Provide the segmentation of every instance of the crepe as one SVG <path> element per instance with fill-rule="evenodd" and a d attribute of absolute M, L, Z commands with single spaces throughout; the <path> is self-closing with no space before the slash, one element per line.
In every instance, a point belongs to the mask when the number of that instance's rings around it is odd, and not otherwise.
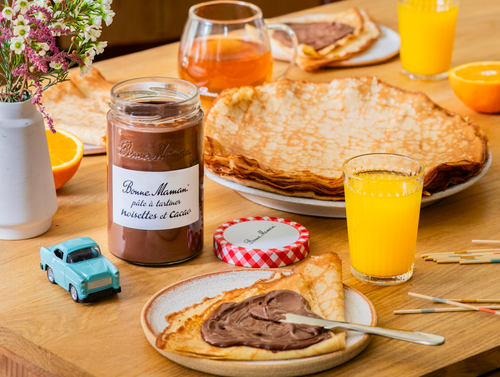
<path fill-rule="evenodd" d="M 330 45 L 319 50 L 314 49 L 312 46 L 304 44 L 299 45 L 296 62 L 299 67 L 307 71 L 311 71 L 328 66 L 335 62 L 348 59 L 366 49 L 381 36 L 381 32 L 375 21 L 371 17 L 367 11 L 352 8 L 345 11 L 333 14 L 315 15 L 292 18 L 278 18 L 269 20 L 270 23 L 303 23 L 336 22 L 350 26 L 354 29 L 353 33 L 346 36 L 336 41 Z M 293 50 L 275 38 L 271 38 L 271 44 L 275 58 L 289 60 L 292 56 Z"/>
<path fill-rule="evenodd" d="M 203 340 L 200 331 L 201 325 L 219 305 L 225 302 L 240 302 L 249 297 L 281 289 L 287 289 L 301 294 L 308 302 L 313 312 L 323 318 L 332 320 L 345 321 L 343 292 L 340 257 L 333 253 L 327 253 L 319 256 L 313 256 L 293 269 L 293 273 L 288 276 L 277 273 L 267 280 L 261 280 L 249 287 L 226 292 L 214 298 L 207 298 L 199 304 L 194 305 L 181 311 L 165 316 L 169 325 L 157 339 L 156 346 L 165 351 L 178 353 L 186 356 L 216 359 L 241 360 L 265 360 L 288 359 L 312 356 L 336 351 L 345 348 L 345 334 L 331 332 L 330 338 L 303 349 L 276 351 L 240 346 L 221 348 L 212 346 Z"/>
<path fill-rule="evenodd" d="M 65 129 L 81 139 L 84 143 L 96 145 L 106 145 L 106 115 L 109 110 L 110 92 L 113 84 L 106 81 L 96 69 L 92 70 L 90 75 L 84 78 L 80 78 L 79 69 L 70 70 L 68 77 L 69 81 L 62 82 L 52 87 L 45 91 L 42 100 L 47 112 L 53 118 L 55 127 Z"/>
<path fill-rule="evenodd" d="M 452 185 L 464 182 L 481 171 L 487 157 L 487 139 L 482 130 L 468 119 L 439 107 L 424 94 L 406 91 L 389 85 L 373 77 L 339 78 L 328 83 L 283 80 L 256 87 L 245 87 L 226 90 L 215 101 L 206 117 L 205 126 L 205 167 L 221 177 L 244 185 L 286 195 L 329 200 L 343 200 L 342 163 L 355 155 L 377 152 L 402 154 L 420 160 L 426 167 L 424 191 L 431 194 L 443 190 Z"/>

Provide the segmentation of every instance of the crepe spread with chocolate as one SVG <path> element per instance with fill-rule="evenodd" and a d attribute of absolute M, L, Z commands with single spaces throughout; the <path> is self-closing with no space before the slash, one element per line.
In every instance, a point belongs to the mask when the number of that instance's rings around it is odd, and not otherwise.
<path fill-rule="evenodd" d="M 313 315 L 330 320 L 344 321 L 344 307 L 341 262 L 336 253 L 326 253 L 319 256 L 312 256 L 295 267 L 290 275 L 278 271 L 268 279 L 260 280 L 248 287 L 227 291 L 216 297 L 206 298 L 200 303 L 166 316 L 168 327 L 156 338 L 156 347 L 162 352 L 172 352 L 187 356 L 215 359 L 246 360 L 274 360 L 307 357 L 336 351 L 345 348 L 345 332 L 337 333 L 293 325 L 278 324 L 271 321 L 256 320 L 255 317 L 274 319 L 283 311 L 293 311 L 299 314 Z M 239 336 L 246 331 L 240 331 L 237 326 L 220 325 L 235 320 L 240 320 L 253 326 L 251 339 L 237 341 L 233 338 L 223 340 L 221 332 L 228 331 Z M 319 339 L 313 341 L 309 344 L 303 343 L 305 338 L 314 338 L 313 332 L 318 332 Z M 268 303 L 268 311 L 260 310 L 258 303 L 265 299 Z M 251 313 L 237 312 L 241 304 L 251 309 Z M 218 328 L 215 333 L 208 334 L 207 328 Z M 281 345 L 281 339 L 271 339 L 277 335 L 286 337 Z M 309 312 L 304 309 L 304 299 L 309 305 Z M 292 328 L 298 331 L 295 335 L 289 333 Z M 294 349 L 297 345 L 290 343 L 299 343 L 301 348 Z M 208 343 L 204 340 L 213 341 L 217 346 Z M 242 342 L 249 342 L 244 345 L 237 345 Z M 260 344 L 263 348 L 253 348 Z M 217 321 L 218 316 L 225 319 Z M 249 299 L 248 304 L 242 302 Z M 218 344 L 228 345 L 222 347 Z"/>
<path fill-rule="evenodd" d="M 278 322 L 285 318 L 284 314 L 291 313 L 316 318 L 320 318 L 309 309 L 307 301 L 300 294 L 287 290 L 279 290 L 251 297 L 239 303 L 223 303 L 202 323 L 201 332 L 203 339 L 208 343 L 218 347 L 245 346 L 273 350 L 301 349 L 331 337 L 328 330 L 315 326 Z"/>
<path fill-rule="evenodd" d="M 354 27 L 337 22 L 319 22 L 315 23 L 309 22 L 307 23 L 286 23 L 295 33 L 299 44 L 304 44 L 312 46 L 316 51 L 328 46 L 354 32 Z M 292 47 L 293 45 L 288 33 L 278 30 L 273 33 L 273 37 L 288 47 Z"/>
<path fill-rule="evenodd" d="M 329 83 L 282 80 L 255 87 L 244 87 L 223 91 L 213 104 L 205 119 L 205 167 L 224 179 L 247 186 L 281 194 L 327 200 L 344 200 L 342 165 L 344 161 L 357 155 L 369 153 L 394 153 L 412 157 L 425 164 L 424 191 L 431 194 L 444 190 L 450 186 L 465 182 L 482 170 L 488 155 L 487 139 L 482 129 L 468 119 L 440 107 L 422 93 L 409 92 L 387 84 L 374 77 L 336 78 Z"/>
<path fill-rule="evenodd" d="M 307 15 L 298 17 L 282 17 L 266 20 L 268 24 L 276 23 L 290 25 L 296 32 L 299 44 L 296 61 L 297 65 L 304 70 L 311 71 L 324 67 L 332 66 L 343 60 L 346 60 L 370 47 L 380 36 L 381 32 L 377 24 L 365 10 L 359 10 L 353 7 L 344 11 L 328 14 Z M 291 42 L 282 31 L 274 31 L 271 35 L 271 42 L 273 55 L 276 59 L 289 61 L 293 55 L 293 51 Z"/>

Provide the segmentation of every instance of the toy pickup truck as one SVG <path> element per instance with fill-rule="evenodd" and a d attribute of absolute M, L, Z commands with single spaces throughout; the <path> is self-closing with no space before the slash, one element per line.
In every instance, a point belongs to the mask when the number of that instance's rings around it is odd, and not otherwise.
<path fill-rule="evenodd" d="M 103 256 L 97 243 L 87 236 L 70 240 L 48 247 L 41 247 L 40 251 L 41 263 L 40 265 L 41 269 L 46 271 L 49 282 L 53 284 L 57 284 L 69 291 L 72 298 L 75 302 L 87 302 L 95 300 L 99 298 L 111 295 L 121 292 L 119 280 L 119 271 L 107 258 Z"/>

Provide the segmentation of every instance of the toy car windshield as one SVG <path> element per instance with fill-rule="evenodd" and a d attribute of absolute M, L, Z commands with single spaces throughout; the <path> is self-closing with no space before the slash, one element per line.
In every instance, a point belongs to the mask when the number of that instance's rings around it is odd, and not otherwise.
<path fill-rule="evenodd" d="M 67 258 L 67 263 L 76 263 L 80 262 L 99 257 L 101 256 L 101 252 L 97 246 L 91 246 L 93 247 L 89 247 L 78 250 L 70 253 Z"/>

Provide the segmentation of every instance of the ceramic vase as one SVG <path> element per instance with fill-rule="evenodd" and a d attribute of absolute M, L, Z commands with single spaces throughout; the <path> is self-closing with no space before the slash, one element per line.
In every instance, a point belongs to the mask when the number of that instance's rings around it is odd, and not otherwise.
<path fill-rule="evenodd" d="M 23 239 L 37 236 L 47 231 L 51 225 L 52 218 L 57 209 L 57 199 L 46 136 L 43 117 L 31 100 L 13 103 L 0 102 L 0 239 L 7 240 Z"/>

